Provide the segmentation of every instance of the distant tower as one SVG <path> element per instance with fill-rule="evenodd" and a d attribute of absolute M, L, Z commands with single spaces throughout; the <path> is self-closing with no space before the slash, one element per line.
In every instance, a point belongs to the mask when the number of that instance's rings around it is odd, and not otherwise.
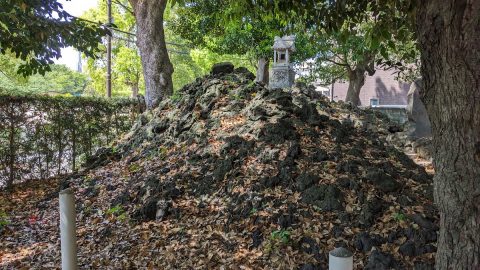
<path fill-rule="evenodd" d="M 269 81 L 269 88 L 288 88 L 292 86 L 294 82 L 295 76 L 295 72 L 290 64 L 290 56 L 295 50 L 295 37 L 293 34 L 292 36 L 276 37 L 275 36 L 273 48 L 274 52 L 274 59 L 273 66 L 270 72 Z"/>
<path fill-rule="evenodd" d="M 82 73 L 82 58 L 81 53 L 82 52 L 78 51 L 78 56 L 77 69 L 76 67 L 77 72 Z"/>

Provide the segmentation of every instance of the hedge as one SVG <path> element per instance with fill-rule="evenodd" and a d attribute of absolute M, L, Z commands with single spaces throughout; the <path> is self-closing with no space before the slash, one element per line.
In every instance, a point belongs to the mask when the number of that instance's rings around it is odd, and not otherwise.
<path fill-rule="evenodd" d="M 76 170 L 80 161 L 92 155 L 99 148 L 108 144 L 131 127 L 139 111 L 140 106 L 138 101 L 133 99 L 105 99 L 82 97 L 40 96 L 18 96 L 0 95 L 0 186 L 11 187 L 14 182 L 19 182 L 31 179 L 43 179 L 67 173 Z"/>

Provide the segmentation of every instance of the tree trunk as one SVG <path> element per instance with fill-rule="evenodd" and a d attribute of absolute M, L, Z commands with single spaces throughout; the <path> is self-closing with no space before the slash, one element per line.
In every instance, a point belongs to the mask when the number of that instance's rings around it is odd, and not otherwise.
<path fill-rule="evenodd" d="M 422 64 L 421 70 L 424 86 L 420 93 L 429 115 L 432 126 L 433 140 L 433 156 L 436 173 L 434 179 L 435 201 L 440 213 L 440 228 L 436 258 L 436 269 L 480 269 L 480 21 L 480 0 L 424 0 L 418 2 L 418 9 L 416 21 L 420 47 Z"/>
<path fill-rule="evenodd" d="M 170 96 L 173 92 L 173 84 L 172 79 L 173 67 L 170 61 L 166 47 L 163 20 L 164 12 L 167 4 L 167 0 L 129 0 L 134 10 L 137 28 L 137 45 L 139 49 L 143 68 L 146 90 L 145 98 L 148 109 L 155 108 L 164 96 Z"/>
<path fill-rule="evenodd" d="M 267 85 L 268 85 L 269 81 L 269 59 L 267 58 L 263 58 L 263 57 L 258 59 L 257 68 L 256 80 L 257 82 L 261 82 Z"/>
<path fill-rule="evenodd" d="M 361 88 L 362 88 L 365 82 L 365 70 L 362 68 L 356 68 L 355 70 L 351 70 L 348 74 L 349 80 L 349 84 L 345 102 L 353 104 L 351 105 L 357 106 L 361 105 L 360 99 L 359 95 L 360 95 Z"/>
<path fill-rule="evenodd" d="M 131 83 L 131 86 L 130 84 L 132 92 L 131 97 L 135 99 L 136 98 L 137 98 L 139 91 L 139 89 L 138 82 L 136 83 Z"/>

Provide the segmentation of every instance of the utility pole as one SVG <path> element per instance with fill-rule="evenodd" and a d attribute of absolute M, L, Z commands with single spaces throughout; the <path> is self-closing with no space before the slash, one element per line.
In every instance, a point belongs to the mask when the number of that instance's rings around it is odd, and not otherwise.
<path fill-rule="evenodd" d="M 336 82 L 336 80 L 334 79 L 331 86 L 330 97 L 330 101 L 333 102 L 334 100 L 334 86 Z"/>
<path fill-rule="evenodd" d="M 112 37 L 111 35 L 107 35 L 107 72 L 106 79 L 107 97 L 111 99 L 112 91 L 112 85 L 111 81 L 112 65 L 111 61 L 112 59 Z M 111 0 L 107 0 L 107 7 L 108 23 L 108 27 L 112 27 L 111 26 L 113 22 L 111 8 L 112 5 Z"/>

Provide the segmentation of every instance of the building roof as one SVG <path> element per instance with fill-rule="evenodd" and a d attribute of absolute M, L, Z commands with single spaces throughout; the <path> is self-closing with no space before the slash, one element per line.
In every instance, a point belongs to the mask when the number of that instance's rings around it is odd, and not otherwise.
<path fill-rule="evenodd" d="M 274 39 L 274 44 L 272 48 L 275 50 L 286 50 L 295 51 L 295 35 L 292 35 L 288 36 L 280 37 L 276 36 Z"/>

